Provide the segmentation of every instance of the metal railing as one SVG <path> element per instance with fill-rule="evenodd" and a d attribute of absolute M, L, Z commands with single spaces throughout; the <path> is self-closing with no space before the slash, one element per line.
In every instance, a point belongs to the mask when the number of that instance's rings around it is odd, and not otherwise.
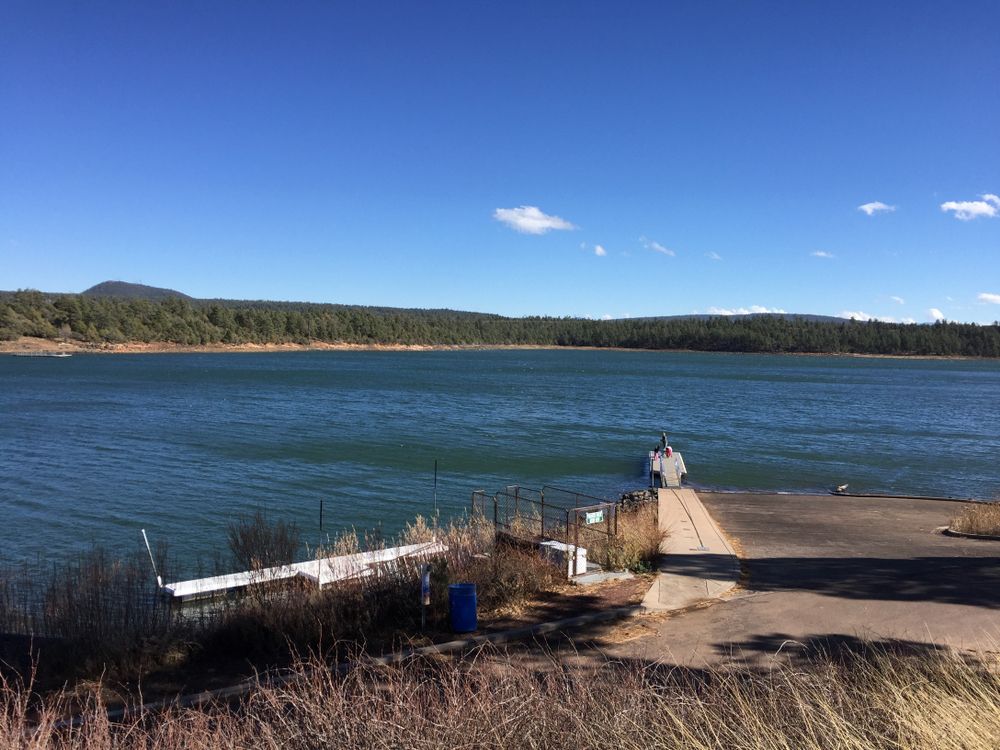
<path fill-rule="evenodd" d="M 550 486 L 537 490 L 516 485 L 509 485 L 491 495 L 482 489 L 472 493 L 472 511 L 493 522 L 495 529 L 514 537 L 534 542 L 550 540 L 603 553 L 603 563 L 611 565 L 614 542 L 618 535 L 618 504 L 578 492 Z"/>

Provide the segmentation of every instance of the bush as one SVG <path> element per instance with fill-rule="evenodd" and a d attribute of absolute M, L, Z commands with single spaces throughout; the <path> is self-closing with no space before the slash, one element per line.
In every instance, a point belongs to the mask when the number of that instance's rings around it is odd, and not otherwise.
<path fill-rule="evenodd" d="M 301 547 L 301 533 L 296 524 L 282 521 L 269 522 L 259 509 L 252 517 L 240 519 L 230 524 L 227 531 L 229 544 L 235 563 L 239 569 L 251 571 L 286 565 L 294 561 Z"/>
<path fill-rule="evenodd" d="M 952 519 L 950 526 L 952 530 L 963 533 L 990 536 L 1000 536 L 1000 500 L 992 503 L 971 504 L 966 506 L 961 514 Z"/>
<path fill-rule="evenodd" d="M 592 535 L 588 552 L 589 558 L 613 569 L 637 572 L 648 572 L 653 568 L 660 553 L 660 546 L 667 536 L 666 532 L 660 530 L 658 523 L 658 509 L 656 503 L 641 503 L 627 508 L 619 508 L 617 523 L 618 534 L 615 538 L 609 539 L 602 535 Z M 581 546 L 586 546 L 581 538 Z"/>

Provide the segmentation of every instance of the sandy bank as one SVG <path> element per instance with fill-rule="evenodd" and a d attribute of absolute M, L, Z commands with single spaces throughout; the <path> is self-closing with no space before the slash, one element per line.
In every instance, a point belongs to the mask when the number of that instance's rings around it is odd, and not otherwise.
<path fill-rule="evenodd" d="M 461 345 L 419 344 L 366 344 L 314 341 L 307 344 L 287 343 L 259 344 L 230 344 L 186 345 L 163 342 L 92 343 L 72 341 L 57 341 L 35 337 L 22 337 L 13 341 L 0 341 L 0 355 L 39 352 L 57 352 L 99 354 L 210 353 L 334 351 L 449 351 L 519 350 L 646 351 L 710 354 L 765 354 L 791 356 L 878 359 L 963 360 L 984 358 L 970 357 L 926 355 L 889 355 L 852 353 L 734 352 L 719 352 L 677 349 L 651 349 L 607 347 L 538 345 L 467 344 Z"/>

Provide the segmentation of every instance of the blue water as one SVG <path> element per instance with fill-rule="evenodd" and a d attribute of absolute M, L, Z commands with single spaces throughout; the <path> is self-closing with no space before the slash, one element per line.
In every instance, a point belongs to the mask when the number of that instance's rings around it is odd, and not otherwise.
<path fill-rule="evenodd" d="M 225 552 L 227 523 L 257 508 L 300 524 L 309 538 L 318 537 L 319 499 L 324 499 L 326 532 L 349 527 L 393 531 L 415 514 L 432 512 L 434 459 L 440 461 L 438 499 L 443 516 L 462 512 L 475 488 L 494 490 L 510 482 L 531 486 L 554 484 L 608 497 L 644 484 L 643 457 L 665 428 L 686 460 L 692 482 L 701 487 L 817 491 L 848 481 L 854 491 L 992 498 L 1000 494 L 1000 362 L 878 359 L 609 351 L 444 351 L 436 352 L 321 352 L 250 354 L 77 355 L 68 359 L 0 357 L 0 504 L 3 557 L 57 556 L 93 541 L 132 550 L 143 527 L 183 558 Z"/>

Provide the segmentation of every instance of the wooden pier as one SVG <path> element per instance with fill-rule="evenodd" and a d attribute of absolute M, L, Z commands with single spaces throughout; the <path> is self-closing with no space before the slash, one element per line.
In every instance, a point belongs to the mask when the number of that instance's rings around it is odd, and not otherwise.
<path fill-rule="evenodd" d="M 680 487 L 686 478 L 687 472 L 683 457 L 679 452 L 673 451 L 670 457 L 660 452 L 658 460 L 654 460 L 655 452 L 651 450 L 648 454 L 647 465 L 651 485 L 675 488 Z"/>

